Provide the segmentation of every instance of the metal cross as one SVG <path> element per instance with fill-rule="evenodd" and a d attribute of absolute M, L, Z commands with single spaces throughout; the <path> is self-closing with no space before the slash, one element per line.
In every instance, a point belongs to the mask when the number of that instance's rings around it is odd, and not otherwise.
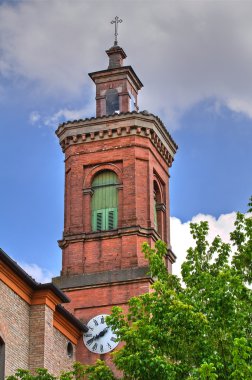
<path fill-rule="evenodd" d="M 118 23 L 120 23 L 124 20 L 120 19 L 117 15 L 115 18 L 115 20 L 113 20 L 112 19 L 111 24 L 115 24 L 115 35 L 114 33 L 115 37 L 114 46 L 117 46 L 118 42 L 117 40 L 118 32 Z"/>

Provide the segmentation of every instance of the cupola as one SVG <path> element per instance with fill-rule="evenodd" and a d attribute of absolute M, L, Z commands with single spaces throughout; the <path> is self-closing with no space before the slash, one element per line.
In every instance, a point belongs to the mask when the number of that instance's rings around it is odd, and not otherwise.
<path fill-rule="evenodd" d="M 115 114 L 138 111 L 138 91 L 144 86 L 141 82 L 131 66 L 124 66 L 124 59 L 127 57 L 125 52 L 122 47 L 118 46 L 117 39 L 117 29 L 115 29 L 115 38 L 114 45 L 109 49 L 106 52 L 109 58 L 109 64 L 107 69 L 105 70 L 89 73 L 89 75 L 96 85 L 96 117 L 107 116 Z"/>

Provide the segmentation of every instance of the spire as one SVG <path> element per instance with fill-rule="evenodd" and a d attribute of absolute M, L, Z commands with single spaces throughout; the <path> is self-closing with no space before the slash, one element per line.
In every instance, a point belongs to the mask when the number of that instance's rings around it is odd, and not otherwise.
<path fill-rule="evenodd" d="M 123 49 L 119 46 L 118 45 L 118 38 L 117 40 L 118 32 L 118 24 L 124 21 L 117 16 L 116 16 L 114 20 L 111 21 L 111 24 L 115 24 L 114 43 L 114 44 L 109 50 L 105 50 L 109 58 L 109 64 L 108 69 L 112 69 L 116 68 L 124 66 L 123 65 L 123 60 L 127 57 L 126 54 Z"/>

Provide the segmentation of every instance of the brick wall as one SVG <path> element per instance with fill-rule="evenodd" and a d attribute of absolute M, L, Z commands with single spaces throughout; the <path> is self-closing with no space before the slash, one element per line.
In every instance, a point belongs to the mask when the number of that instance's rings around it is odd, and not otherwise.
<path fill-rule="evenodd" d="M 78 237 L 63 245 L 63 261 L 62 274 L 93 273 L 108 270 L 133 267 L 147 265 L 141 253 L 141 243 L 147 241 L 151 246 L 155 240 L 151 236 L 151 232 L 143 238 L 136 233 L 121 230 L 120 236 L 108 231 L 104 234 L 92 234 L 91 227 L 91 211 L 90 207 L 92 196 L 90 190 L 92 179 L 92 174 L 99 170 L 109 169 L 118 171 L 116 173 L 122 186 L 119 191 L 118 220 L 118 228 L 139 227 L 147 229 L 154 228 L 154 192 L 153 188 L 154 174 L 160 178 L 164 194 L 164 202 L 167 206 L 163 218 L 162 239 L 169 243 L 169 220 L 168 168 L 166 163 L 153 146 L 149 139 L 141 136 L 125 136 L 105 141 L 94 141 L 90 143 L 73 145 L 67 148 L 66 153 L 65 213 L 65 236 L 72 236 L 85 233 L 85 241 Z"/>
<path fill-rule="evenodd" d="M 12 375 L 17 368 L 28 368 L 29 362 L 29 305 L 1 281 L 0 282 L 0 298 L 1 302 L 0 317 L 0 334 L 3 335 L 5 342 L 5 376 Z"/>
<path fill-rule="evenodd" d="M 70 370 L 75 359 L 75 347 L 74 349 L 72 358 L 67 356 L 67 345 L 70 341 L 59 331 L 53 327 L 53 311 L 47 305 L 35 305 L 31 307 L 30 330 L 30 337 L 31 341 L 30 348 L 30 369 L 33 370 L 39 367 L 42 368 L 46 368 L 55 375 L 59 375 L 62 370 Z"/>
<path fill-rule="evenodd" d="M 64 367 L 64 370 L 70 370 L 72 367 L 73 362 L 76 360 L 76 349 L 74 345 L 73 348 L 73 356 L 72 358 L 68 357 L 67 352 L 67 345 L 69 342 L 67 338 L 63 335 L 56 329 L 53 329 L 54 349 L 53 359 L 52 364 L 53 364 L 52 369 L 56 375 L 60 374 L 60 373 Z"/>
<path fill-rule="evenodd" d="M 1 302 L 0 315 L 0 342 L 5 342 L 5 376 L 12 375 L 18 368 L 29 369 L 33 371 L 37 368 L 46 368 L 55 375 L 59 375 L 62 370 L 70 370 L 72 365 L 75 360 L 75 347 L 73 344 L 73 356 L 68 358 L 67 351 L 67 345 L 70 341 L 62 333 L 53 326 L 54 311 L 46 305 L 30 305 L 1 281 L 0 282 L 0 298 Z M 0 360 L 1 369 L 3 369 L 3 345 L 1 345 Z M 0 379 L 2 379 L 0 370 Z"/>

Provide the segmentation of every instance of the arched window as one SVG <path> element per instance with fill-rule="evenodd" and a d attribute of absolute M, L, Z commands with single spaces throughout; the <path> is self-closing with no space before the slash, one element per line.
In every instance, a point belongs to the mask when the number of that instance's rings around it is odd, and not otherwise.
<path fill-rule="evenodd" d="M 4 380 L 5 376 L 5 345 L 4 341 L 3 341 L 0 336 L 0 380 Z"/>
<path fill-rule="evenodd" d="M 118 93 L 116 89 L 108 89 L 106 93 L 106 115 L 112 115 L 120 110 L 119 103 L 119 97 Z"/>
<path fill-rule="evenodd" d="M 118 189 L 117 191 L 118 180 L 117 175 L 111 171 L 107 170 L 98 173 L 94 178 L 92 185 L 93 194 L 92 199 L 92 230 L 94 231 L 111 230 L 117 228 L 118 218 Z"/>
<path fill-rule="evenodd" d="M 159 187 L 156 181 L 154 181 L 153 185 L 154 195 L 153 193 L 154 199 L 154 226 L 156 230 L 160 235 L 162 238 L 162 218 L 160 206 L 161 204 L 161 195 Z"/>

